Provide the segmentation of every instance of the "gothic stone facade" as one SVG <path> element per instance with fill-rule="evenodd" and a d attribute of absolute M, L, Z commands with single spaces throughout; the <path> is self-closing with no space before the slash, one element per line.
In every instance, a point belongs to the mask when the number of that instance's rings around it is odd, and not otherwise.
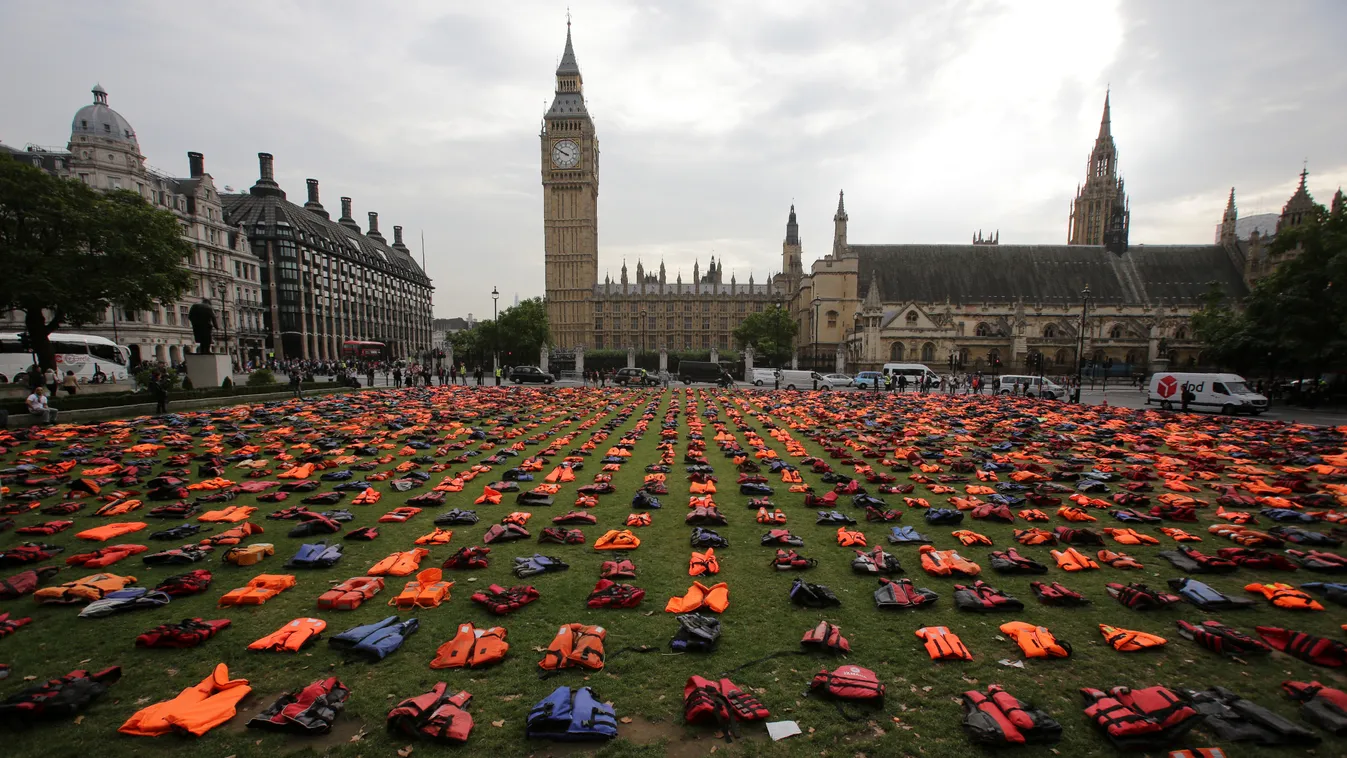
<path fill-rule="evenodd" d="M 800 351 L 804 357 L 819 356 L 818 367 L 837 365 L 853 371 L 878 368 L 885 362 L 919 362 L 938 370 L 988 371 L 998 360 L 1001 372 L 1024 371 L 1032 355 L 1041 353 L 1047 373 L 1075 373 L 1078 341 L 1084 342 L 1080 355 L 1099 364 L 1111 359 L 1117 371 L 1141 372 L 1203 364 L 1201 344 L 1195 340 L 1189 321 L 1213 281 L 1231 296 L 1245 295 L 1248 285 L 1277 265 L 1266 252 L 1270 236 L 1252 225 L 1247 236 L 1240 233 L 1233 189 L 1214 244 L 1186 245 L 1127 245 L 1130 218 L 1111 131 L 1108 97 L 1099 134 L 1091 154 L 1087 177 L 1070 209 L 1067 245 L 1009 245 L 977 237 L 972 245 L 854 244 L 847 237 L 848 216 L 841 195 L 835 216 L 832 251 L 803 272 L 799 235 L 792 207 L 783 252 L 783 274 L 779 277 L 790 294 L 790 310 L 800 326 Z M 1277 221 L 1278 230 L 1302 222 L 1312 204 L 1302 181 Z M 1083 290 L 1088 286 L 1090 300 L 1081 340 Z"/>
<path fill-rule="evenodd" d="M 680 273 L 670 282 L 662 262 L 656 275 L 637 262 L 635 280 L 629 279 L 625 261 L 619 281 L 598 281 L 598 230 L 599 144 L 583 95 L 583 83 L 568 27 L 564 52 L 556 73 L 554 101 L 544 116 L 540 142 L 543 206 L 546 302 L 555 346 L 563 353 L 577 348 L 655 350 L 727 349 L 733 347 L 732 332 L 748 315 L 784 299 L 771 282 L 739 284 L 733 275 L 725 283 L 722 269 L 713 259 L 705 273 L 694 263 L 692 281 L 684 284 Z"/>

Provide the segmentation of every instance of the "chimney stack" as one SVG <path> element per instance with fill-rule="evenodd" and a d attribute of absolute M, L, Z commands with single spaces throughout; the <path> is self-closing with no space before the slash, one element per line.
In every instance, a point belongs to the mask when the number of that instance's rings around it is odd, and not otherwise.
<path fill-rule="evenodd" d="M 338 221 L 343 226 L 357 233 L 361 232 L 360 228 L 354 220 L 352 216 L 352 199 L 349 197 L 341 197 L 342 214 Z"/>
<path fill-rule="evenodd" d="M 381 243 L 386 242 L 378 228 L 378 214 L 375 212 L 368 212 L 369 225 L 366 236 Z"/>
<path fill-rule="evenodd" d="M 396 225 L 393 227 L 394 233 L 394 246 L 399 246 L 403 245 L 403 237 L 402 235 L 403 227 Z"/>
<path fill-rule="evenodd" d="M 285 194 L 274 180 L 273 169 L 273 156 L 268 153 L 258 153 L 259 163 L 259 178 L 250 190 L 250 194 L 257 196 L 277 196 L 283 199 Z"/>
<path fill-rule="evenodd" d="M 304 206 L 309 211 L 326 219 L 330 218 L 329 214 L 322 205 L 319 198 L 319 183 L 317 179 L 310 178 L 306 180 L 307 184 L 308 199 Z"/>
<path fill-rule="evenodd" d="M 191 178 L 201 178 L 204 174 L 204 155 L 199 152 L 188 152 L 189 166 L 189 174 Z"/>

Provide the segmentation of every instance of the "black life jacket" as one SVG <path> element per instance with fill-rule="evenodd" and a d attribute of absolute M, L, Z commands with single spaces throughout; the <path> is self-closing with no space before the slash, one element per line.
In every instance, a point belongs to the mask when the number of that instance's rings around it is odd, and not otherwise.
<path fill-rule="evenodd" d="M 1347 693 L 1339 689 L 1328 687 L 1316 681 L 1310 682 L 1286 681 L 1281 685 L 1284 692 L 1292 699 L 1301 702 L 1300 715 L 1308 722 L 1337 736 L 1347 736 Z"/>
<path fill-rule="evenodd" d="M 787 529 L 772 529 L 762 537 L 761 542 L 764 545 L 788 545 L 798 547 L 804 545 L 804 541 L 799 537 L 794 535 Z"/>
<path fill-rule="evenodd" d="M 851 648 L 848 640 L 843 636 L 839 627 L 826 621 L 820 621 L 818 625 L 805 633 L 801 640 L 801 644 L 808 649 L 845 654 L 850 652 Z"/>
<path fill-rule="evenodd" d="M 1022 610 L 1024 606 L 1022 602 L 979 580 L 970 586 L 962 585 L 954 585 L 953 601 L 959 610 L 975 612 L 989 612 L 1005 610 Z"/>
<path fill-rule="evenodd" d="M 1347 572 L 1347 558 L 1331 552 L 1314 550 L 1304 551 L 1289 549 L 1285 552 L 1307 570 L 1325 573 L 1342 573 Z"/>
<path fill-rule="evenodd" d="M 973 691 L 963 693 L 964 718 L 963 723 L 964 728 L 975 743 L 999 747 L 1006 747 L 1025 744 L 1051 744 L 1059 741 L 1062 730 L 1061 725 L 1046 713 L 1013 697 L 999 685 L 990 685 L 985 692 Z"/>
<path fill-rule="evenodd" d="M 1203 691 L 1185 691 L 1186 696 L 1192 701 L 1194 708 L 1207 719 L 1204 728 L 1214 732 L 1222 741 L 1253 742 L 1263 746 L 1316 745 L 1322 739 L 1312 731 L 1289 720 L 1222 687 L 1213 687 Z"/>
<path fill-rule="evenodd" d="M 670 648 L 676 652 L 711 652 L 717 646 L 721 631 L 720 619 L 712 615 L 691 613 L 677 616 L 679 628 L 670 642 Z"/>
<path fill-rule="evenodd" d="M 184 574 L 168 577 L 155 587 L 154 591 L 161 592 L 174 597 L 184 596 L 201 593 L 209 589 L 213 578 L 210 571 L 203 569 L 197 569 Z"/>
<path fill-rule="evenodd" d="M 925 511 L 924 518 L 929 524 L 936 525 L 952 525 L 961 523 L 964 517 L 963 513 L 955 509 L 945 508 L 931 508 Z"/>
<path fill-rule="evenodd" d="M 1225 557 L 1207 555 L 1193 548 L 1186 546 L 1179 546 L 1176 551 L 1160 551 L 1157 556 L 1164 558 L 1176 567 L 1188 573 L 1228 573 L 1238 570 L 1239 565 Z"/>
<path fill-rule="evenodd" d="M 1011 548 L 1005 551 L 994 551 L 989 554 L 991 567 L 999 573 L 1014 574 L 1040 574 L 1048 572 L 1048 568 L 1044 565 L 1019 554 L 1015 548 Z"/>
<path fill-rule="evenodd" d="M 1187 577 L 1183 577 L 1167 580 L 1169 587 L 1185 600 L 1204 610 L 1228 610 L 1253 607 L 1254 603 L 1251 599 L 1243 597 L 1232 597 L 1218 591 L 1204 583 Z"/>
<path fill-rule="evenodd" d="M 692 547 L 711 547 L 720 548 L 729 546 L 729 541 L 713 530 L 700 527 L 696 527 L 693 531 L 690 542 Z M 769 544 L 765 536 L 762 544 Z"/>
<path fill-rule="evenodd" d="M 1052 531 L 1056 539 L 1062 543 L 1075 546 L 1101 546 L 1105 544 L 1102 536 L 1098 533 L 1086 528 L 1057 527 Z"/>
<path fill-rule="evenodd" d="M 902 609 L 926 607 L 935 603 L 938 598 L 936 593 L 926 588 L 918 588 L 914 586 L 911 580 L 905 578 L 894 580 L 880 577 L 880 587 L 874 592 L 875 605 L 881 609 Z"/>
<path fill-rule="evenodd" d="M 1032 582 L 1031 587 L 1040 603 L 1052 606 L 1072 607 L 1086 605 L 1091 602 L 1084 596 L 1056 582 L 1046 584 L 1039 582 Z"/>
<path fill-rule="evenodd" d="M 1109 594 L 1121 604 L 1133 610 L 1145 610 L 1162 609 L 1180 601 L 1181 597 L 1168 593 L 1157 592 L 1141 583 L 1133 583 L 1126 585 L 1118 583 L 1109 583 L 1105 586 Z"/>
<path fill-rule="evenodd" d="M 109 686 L 120 678 L 121 672 L 120 667 L 113 667 L 92 674 L 84 670 L 75 670 L 62 677 L 31 685 L 0 702 L 0 722 L 12 727 L 33 722 L 68 718 L 85 709 L 92 701 L 105 693 Z"/>
<path fill-rule="evenodd" d="M 379 533 L 376 527 L 361 527 L 346 533 L 344 539 L 350 540 L 371 541 L 377 538 Z"/>
<path fill-rule="evenodd" d="M 852 562 L 852 568 L 855 573 L 868 574 L 900 574 L 903 570 L 899 560 L 891 554 L 877 546 L 868 552 L 855 550 L 857 556 Z"/>
<path fill-rule="evenodd" d="M 819 608 L 840 606 L 841 602 L 827 586 L 807 582 L 798 577 L 794 582 L 789 592 L 790 598 L 793 603 L 806 607 Z"/>

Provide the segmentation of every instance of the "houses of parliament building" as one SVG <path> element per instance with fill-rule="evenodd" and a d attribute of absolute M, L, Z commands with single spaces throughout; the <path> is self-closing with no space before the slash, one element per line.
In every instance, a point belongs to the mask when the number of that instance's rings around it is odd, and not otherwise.
<path fill-rule="evenodd" d="M 638 263 L 631 277 L 624 262 L 619 281 L 598 280 L 597 220 L 600 152 L 568 26 L 564 52 L 556 72 L 555 94 L 539 138 L 544 207 L 546 300 L 556 355 L 601 349 L 681 351 L 736 348 L 731 332 L 750 314 L 777 305 L 787 308 L 798 325 L 796 361 L 822 369 L 850 372 L 878 367 L 886 362 L 921 362 L 938 369 L 1019 371 L 1040 355 L 1045 372 L 1073 373 L 1078 342 L 1084 344 L 1082 356 L 1120 372 L 1137 372 L 1200 364 L 1202 345 L 1194 339 L 1189 321 L 1213 282 L 1235 298 L 1278 263 L 1266 251 L 1275 233 L 1308 217 L 1314 205 L 1305 185 L 1306 173 L 1281 214 L 1239 219 L 1232 189 L 1215 241 L 1188 245 L 1129 245 L 1130 211 L 1111 130 L 1110 103 L 1106 95 L 1098 134 L 1089 155 L 1085 178 L 1069 208 L 1066 244 L 1006 244 L 979 234 L 968 244 L 874 244 L 849 241 L 844 196 L 839 192 L 830 251 L 806 269 L 795 207 L 789 208 L 779 273 L 759 282 L 725 281 L 719 264 L 694 265 L 692 281 L 669 280 L 662 262 L 656 272 Z M 1082 307 L 1088 308 L 1081 339 Z"/>

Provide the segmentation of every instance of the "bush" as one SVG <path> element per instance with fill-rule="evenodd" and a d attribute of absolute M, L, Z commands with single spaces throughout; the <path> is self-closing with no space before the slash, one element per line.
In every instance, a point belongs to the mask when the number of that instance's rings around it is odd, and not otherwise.
<path fill-rule="evenodd" d="M 195 388 L 190 379 L 190 376 L 183 376 L 181 384 L 181 388 L 184 390 L 190 390 Z"/>
<path fill-rule="evenodd" d="M 249 376 L 247 381 L 247 385 L 252 387 L 263 386 L 277 383 L 277 379 L 271 369 L 261 368 L 253 371 Z"/>
<path fill-rule="evenodd" d="M 221 387 L 225 389 L 232 389 L 234 386 L 234 384 L 231 377 L 225 377 L 221 383 Z"/>
<path fill-rule="evenodd" d="M 157 369 L 146 366 L 136 371 L 134 377 L 137 387 L 142 389 L 148 388 L 152 374 L 158 369 L 167 381 L 167 388 L 171 391 L 181 387 L 181 381 L 186 376 L 181 374 L 176 370 L 171 368 Z"/>

